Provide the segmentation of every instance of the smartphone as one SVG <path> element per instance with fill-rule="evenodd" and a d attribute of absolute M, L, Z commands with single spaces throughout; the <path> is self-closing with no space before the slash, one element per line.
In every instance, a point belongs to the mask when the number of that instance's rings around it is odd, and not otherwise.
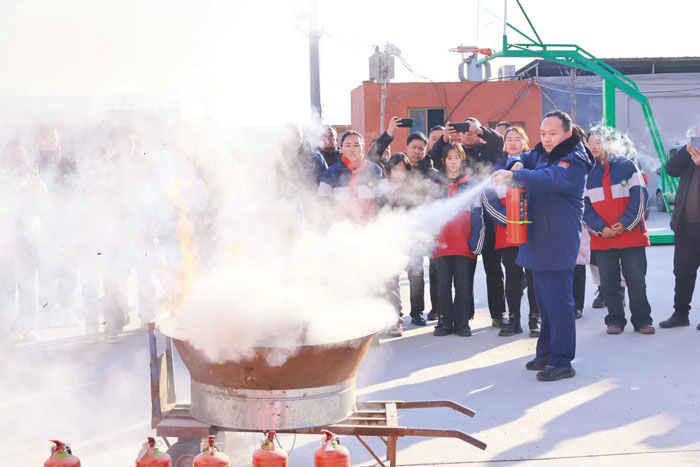
<path fill-rule="evenodd" d="M 695 137 L 691 137 L 691 147 L 693 148 L 700 149 L 700 136 L 693 136 Z"/>
<path fill-rule="evenodd" d="M 400 128 L 411 128 L 413 125 L 413 119 L 409 118 L 402 118 L 398 126 Z"/>
<path fill-rule="evenodd" d="M 460 123 L 451 123 L 451 125 L 455 130 L 456 132 L 460 133 L 464 133 L 468 132 L 470 127 L 470 123 L 468 122 L 462 122 Z"/>

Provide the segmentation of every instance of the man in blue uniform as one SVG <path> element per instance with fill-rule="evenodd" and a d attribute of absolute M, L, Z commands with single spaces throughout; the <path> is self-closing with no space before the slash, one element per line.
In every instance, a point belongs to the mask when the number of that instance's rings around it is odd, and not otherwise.
<path fill-rule="evenodd" d="M 573 124 L 569 115 L 558 110 L 547 113 L 541 125 L 541 141 L 534 150 L 509 159 L 505 170 L 495 171 L 492 176 L 495 183 L 511 183 L 528 191 L 528 242 L 520 246 L 517 262 L 520 266 L 532 270 L 537 303 L 541 314 L 541 332 L 537 344 L 536 357 L 525 365 L 528 370 L 538 370 L 537 379 L 541 381 L 553 381 L 576 376 L 570 362 L 574 359 L 576 342 L 573 290 L 573 275 L 580 243 L 584 205 L 584 192 L 588 174 L 596 164 L 593 156 L 582 143 L 580 136 L 572 132 Z"/>

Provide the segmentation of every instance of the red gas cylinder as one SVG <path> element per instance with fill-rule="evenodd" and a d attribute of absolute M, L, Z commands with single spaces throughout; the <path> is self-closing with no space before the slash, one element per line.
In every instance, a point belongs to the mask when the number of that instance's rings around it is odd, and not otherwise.
<path fill-rule="evenodd" d="M 44 467 L 80 467 L 81 465 L 80 460 L 72 454 L 69 446 L 62 442 L 57 440 L 51 440 L 54 444 L 51 450 L 51 457 L 44 462 Z"/>
<path fill-rule="evenodd" d="M 215 436 L 209 436 L 207 443 L 203 451 L 194 458 L 193 467 L 230 467 L 229 459 L 227 455 L 218 450 L 215 445 Z"/>
<path fill-rule="evenodd" d="M 341 446 L 338 438 L 330 431 L 323 430 L 324 438 L 321 443 L 321 447 L 315 451 L 314 458 L 314 467 L 350 467 L 350 456 L 349 452 L 345 447 Z"/>
<path fill-rule="evenodd" d="M 274 431 L 269 431 L 260 448 L 253 453 L 253 467 L 287 467 L 288 463 L 288 455 L 282 448 L 276 448 L 274 443 L 275 433 Z"/>
<path fill-rule="evenodd" d="M 522 244 L 527 242 L 527 225 L 529 222 L 527 219 L 527 194 L 526 190 L 517 188 L 508 188 L 506 191 L 506 239 L 508 243 L 515 244 Z"/>
<path fill-rule="evenodd" d="M 172 465 L 171 457 L 167 453 L 161 452 L 159 450 L 156 446 L 156 440 L 152 437 L 148 437 L 148 441 L 144 445 L 136 461 L 136 467 L 171 467 Z"/>

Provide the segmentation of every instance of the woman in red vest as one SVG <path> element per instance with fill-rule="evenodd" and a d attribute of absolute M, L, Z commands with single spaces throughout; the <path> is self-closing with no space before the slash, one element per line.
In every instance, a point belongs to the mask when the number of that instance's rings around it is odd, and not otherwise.
<path fill-rule="evenodd" d="M 648 200 L 648 192 L 639 168 L 629 159 L 609 153 L 607 142 L 612 140 L 610 128 L 594 127 L 588 134 L 588 146 L 598 163 L 588 176 L 585 194 L 584 224 L 591 234 L 591 250 L 594 251 L 600 274 L 600 289 L 608 307 L 608 314 L 605 319 L 608 334 L 621 334 L 627 322 L 623 306 L 624 290 L 621 285 L 620 268 L 627 284 L 630 300 L 631 321 L 635 331 L 644 334 L 654 334 L 656 329 L 652 326 L 651 309 L 647 298 L 645 278 L 647 265 L 645 248 L 650 242 L 645 223 L 644 214 Z"/>
<path fill-rule="evenodd" d="M 436 246 L 432 256 L 435 264 L 437 285 L 437 302 L 438 314 L 441 318 L 434 332 L 434 336 L 445 336 L 452 333 L 464 337 L 471 336 L 471 330 L 467 320 L 473 315 L 472 304 L 472 272 L 475 268 L 476 255 L 480 253 L 483 246 L 484 236 L 481 202 L 481 197 L 476 195 L 467 203 L 467 207 L 446 224 L 436 239 Z M 466 160 L 466 155 L 460 144 L 450 143 L 442 149 L 442 170 L 435 179 L 440 191 L 439 197 L 445 198 L 454 197 L 476 185 L 464 171 L 463 166 Z M 453 283 L 455 291 L 454 301 L 452 295 Z"/>

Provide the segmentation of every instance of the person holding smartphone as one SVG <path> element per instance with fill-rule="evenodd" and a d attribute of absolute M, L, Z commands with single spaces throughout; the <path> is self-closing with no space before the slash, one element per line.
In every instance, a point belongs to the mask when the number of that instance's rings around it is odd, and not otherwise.
<path fill-rule="evenodd" d="M 700 126 L 695 135 L 685 146 L 675 147 L 671 149 L 665 168 L 669 176 L 680 177 L 670 226 L 674 232 L 674 272 L 675 280 L 674 311 L 670 318 L 660 323 L 660 327 L 665 328 L 688 326 L 690 306 L 696 282 L 697 272 L 700 267 L 700 204 Z M 700 331 L 700 323 L 696 328 Z"/>
<path fill-rule="evenodd" d="M 366 155 L 367 160 L 376 164 L 386 171 L 387 165 L 391 154 L 390 145 L 393 141 L 397 130 L 402 127 L 402 118 L 394 115 L 389 122 L 386 131 L 382 133 L 379 137 L 372 141 Z"/>

